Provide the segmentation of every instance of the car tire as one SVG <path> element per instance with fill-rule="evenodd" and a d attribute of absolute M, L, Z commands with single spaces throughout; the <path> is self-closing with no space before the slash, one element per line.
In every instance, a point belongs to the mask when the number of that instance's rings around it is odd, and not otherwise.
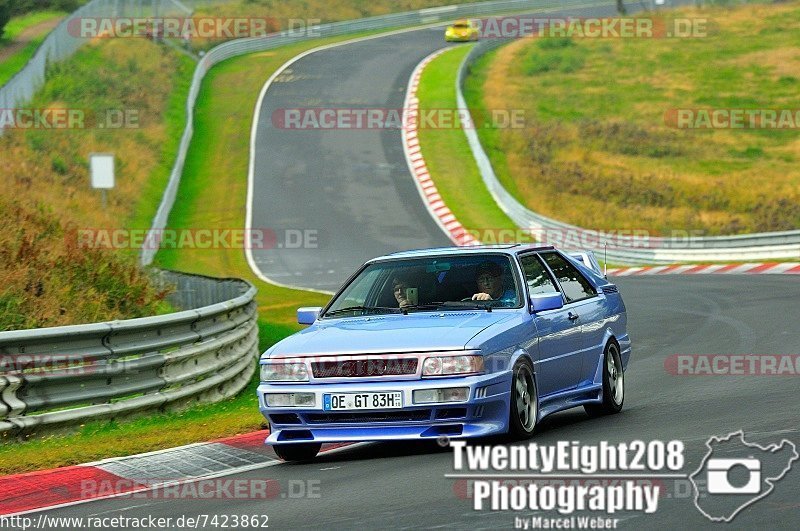
<path fill-rule="evenodd" d="M 603 375 L 602 402 L 598 404 L 587 404 L 583 407 L 590 416 L 600 416 L 618 413 L 622 409 L 624 400 L 624 372 L 621 360 L 620 348 L 616 342 L 612 340 L 605 346 L 603 361 Z"/>
<path fill-rule="evenodd" d="M 528 358 L 522 357 L 514 364 L 512 373 L 511 392 L 509 415 L 509 435 L 516 439 L 527 439 L 533 435 L 538 418 L 539 409 L 538 394 L 535 379 L 533 375 L 533 367 Z"/>
<path fill-rule="evenodd" d="M 287 462 L 302 461 L 308 461 L 316 457 L 321 448 L 321 443 L 297 443 L 295 444 L 288 444 L 274 445 L 273 448 L 278 457 Z"/>

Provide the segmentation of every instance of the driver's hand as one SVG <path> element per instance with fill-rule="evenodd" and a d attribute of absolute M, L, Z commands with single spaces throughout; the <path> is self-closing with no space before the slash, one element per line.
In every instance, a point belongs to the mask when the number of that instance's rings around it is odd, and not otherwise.
<path fill-rule="evenodd" d="M 492 300 L 492 298 L 489 294 L 485 293 L 477 293 L 472 296 L 472 300 L 479 300 L 481 301 Z"/>

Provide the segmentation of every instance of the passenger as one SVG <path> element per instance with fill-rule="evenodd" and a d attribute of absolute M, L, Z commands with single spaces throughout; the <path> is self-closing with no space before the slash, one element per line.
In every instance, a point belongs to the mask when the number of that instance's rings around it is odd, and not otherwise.
<path fill-rule="evenodd" d="M 478 268 L 476 276 L 476 282 L 480 291 L 472 296 L 472 300 L 497 300 L 505 302 L 512 302 L 516 301 L 516 293 L 514 287 L 505 289 L 502 269 L 500 265 L 495 262 L 488 261 L 482 263 Z"/>

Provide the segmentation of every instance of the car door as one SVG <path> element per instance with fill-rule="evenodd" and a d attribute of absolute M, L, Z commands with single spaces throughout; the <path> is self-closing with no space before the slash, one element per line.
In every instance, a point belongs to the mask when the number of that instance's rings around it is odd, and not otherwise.
<path fill-rule="evenodd" d="M 538 354 L 535 363 L 536 376 L 540 395 L 544 396 L 577 387 L 581 379 L 582 355 L 582 338 L 579 324 L 571 316 L 571 309 L 565 308 L 541 312 L 533 316 L 535 327 L 531 328 L 531 335 L 538 334 Z M 560 291 L 556 282 L 536 252 L 520 256 L 520 260 L 528 290 L 528 295 L 556 292 Z"/>
<path fill-rule="evenodd" d="M 575 324 L 579 329 L 579 346 L 581 362 L 579 385 L 592 383 L 599 362 L 599 357 L 602 353 L 604 347 L 602 343 L 603 339 L 604 312 L 601 299 L 593 285 L 581 273 L 577 268 L 559 253 L 555 251 L 540 253 L 560 287 L 566 300 L 565 308 L 572 317 Z"/>

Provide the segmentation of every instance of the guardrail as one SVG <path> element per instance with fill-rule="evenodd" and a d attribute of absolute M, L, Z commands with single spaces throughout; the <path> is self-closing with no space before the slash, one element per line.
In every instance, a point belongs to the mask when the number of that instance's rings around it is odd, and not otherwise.
<path fill-rule="evenodd" d="M 467 126 L 470 121 L 462 121 L 463 129 L 485 185 L 498 205 L 517 226 L 550 243 L 561 243 L 562 248 L 572 246 L 594 250 L 600 256 L 606 255 L 608 261 L 620 264 L 670 264 L 684 262 L 717 261 L 750 261 L 800 259 L 800 230 L 723 236 L 691 236 L 672 238 L 615 234 L 609 235 L 555 220 L 532 211 L 521 203 L 502 186 L 480 141 L 476 130 Z M 464 59 L 457 74 L 456 85 L 457 104 L 459 108 L 469 110 L 463 94 L 463 85 L 470 68 L 478 58 L 510 41 L 506 39 L 485 40 L 472 48 Z M 605 239 L 609 243 L 607 248 L 603 243 Z"/>
<path fill-rule="evenodd" d="M 324 24 L 307 28 L 301 32 L 295 31 L 283 31 L 259 38 L 238 39 L 226 42 L 215 47 L 202 57 L 195 70 L 187 99 L 187 121 L 168 183 L 158 210 L 151 224 L 151 229 L 140 252 L 140 264 L 145 265 L 151 264 L 158 249 L 158 233 L 166 227 L 169 214 L 174 203 L 183 170 L 186 157 L 193 133 L 193 112 L 203 78 L 211 67 L 227 59 L 245 54 L 258 52 L 309 40 L 362 32 L 434 25 L 459 18 L 553 8 L 567 8 L 599 5 L 613 5 L 613 0 L 500 0 L 495 1 L 437 7 L 348 21 Z"/>
<path fill-rule="evenodd" d="M 258 349 L 257 309 L 254 299 L 257 289 L 243 280 L 214 278 L 162 271 L 156 273 L 159 284 L 177 287 L 169 297 L 170 303 L 184 310 L 173 314 L 120 321 L 0 333 L 0 433 L 9 434 L 73 426 L 89 420 L 108 419 L 146 411 L 171 409 L 202 401 L 214 401 L 235 395 L 247 385 L 257 367 Z"/>

